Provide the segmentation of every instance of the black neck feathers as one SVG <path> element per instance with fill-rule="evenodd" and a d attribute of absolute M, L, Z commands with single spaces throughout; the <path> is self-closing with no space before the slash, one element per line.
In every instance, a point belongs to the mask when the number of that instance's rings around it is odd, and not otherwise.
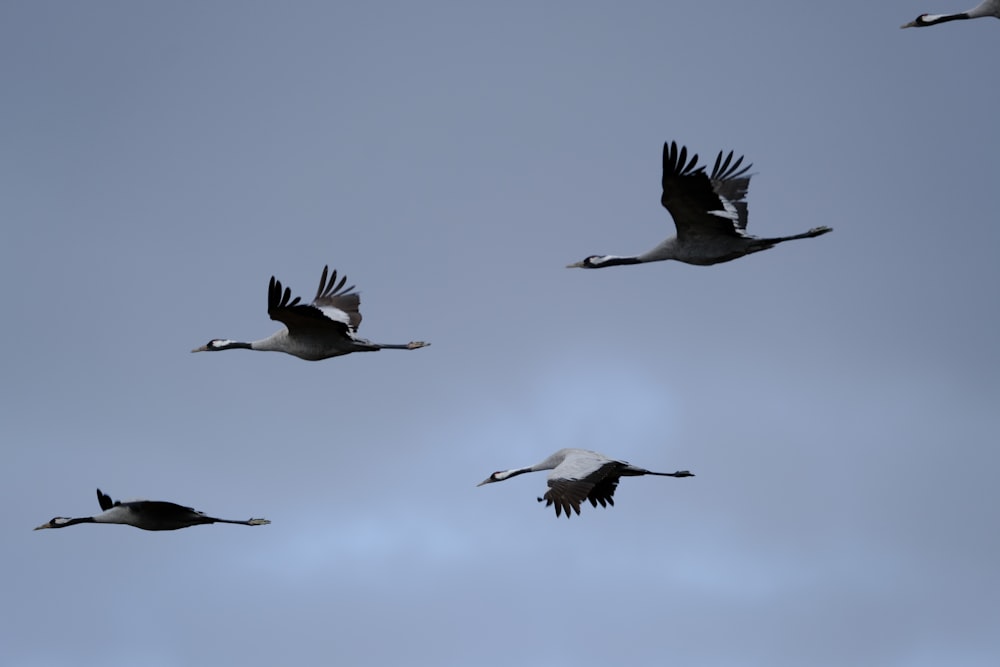
<path fill-rule="evenodd" d="M 927 20 L 922 16 L 917 19 L 918 26 L 929 26 L 956 20 L 970 19 L 971 18 L 966 12 L 947 15 L 937 17 L 930 20 Z"/>
<path fill-rule="evenodd" d="M 630 265 L 643 263 L 637 256 L 625 257 L 608 256 L 603 258 L 599 257 L 585 259 L 585 268 L 601 268 L 609 266 Z"/>

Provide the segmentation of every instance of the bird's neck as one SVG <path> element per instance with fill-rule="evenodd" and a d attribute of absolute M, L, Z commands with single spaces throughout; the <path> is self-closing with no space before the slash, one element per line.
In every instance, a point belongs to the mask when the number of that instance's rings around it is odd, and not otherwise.
<path fill-rule="evenodd" d="M 534 471 L 534 467 L 527 467 L 525 468 L 515 469 L 507 471 L 498 476 L 498 481 L 503 481 L 512 477 L 529 472 Z"/>
<path fill-rule="evenodd" d="M 55 528 L 60 528 L 78 524 L 87 523 L 95 523 L 95 517 L 79 517 L 77 518 L 72 518 L 64 522 L 54 525 Z"/>
<path fill-rule="evenodd" d="M 607 255 L 599 259 L 592 261 L 593 268 L 601 268 L 609 266 L 628 265 L 641 263 L 644 261 L 638 256 L 621 256 Z"/>
<path fill-rule="evenodd" d="M 943 15 L 928 15 L 921 18 L 920 23 L 925 26 L 929 26 L 956 20 L 972 19 L 971 12 L 962 12 L 962 13 Z"/>
<path fill-rule="evenodd" d="M 294 343 L 294 339 L 290 339 L 287 329 L 283 328 L 268 337 L 248 343 L 240 344 L 246 349 L 251 349 L 259 351 L 269 351 L 290 352 L 290 345 Z"/>

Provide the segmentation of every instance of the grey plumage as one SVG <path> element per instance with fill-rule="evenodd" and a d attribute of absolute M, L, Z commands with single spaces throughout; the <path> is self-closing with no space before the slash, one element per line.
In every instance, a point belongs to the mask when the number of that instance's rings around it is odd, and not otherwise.
<path fill-rule="evenodd" d="M 97 496 L 102 513 L 94 516 L 74 518 L 57 517 L 34 529 L 60 528 L 83 523 L 105 523 L 129 525 L 145 530 L 155 531 L 174 530 L 197 525 L 216 523 L 224 523 L 244 525 L 265 525 L 271 523 L 267 519 L 253 518 L 245 521 L 224 519 L 208 516 L 192 508 L 170 502 L 141 500 L 127 501 L 112 501 L 110 496 L 97 489 Z"/>
<path fill-rule="evenodd" d="M 677 477 L 695 476 L 687 470 L 670 473 L 653 472 L 630 464 L 624 461 L 616 460 L 594 451 L 574 448 L 565 448 L 559 450 L 541 462 L 527 467 L 494 472 L 478 486 L 501 481 L 523 473 L 547 470 L 552 470 L 548 477 L 548 490 L 538 501 L 554 507 L 557 518 L 564 512 L 568 519 L 573 511 L 579 515 L 581 502 L 588 499 L 594 508 L 599 504 L 603 507 L 614 505 L 613 496 L 621 477 L 651 475 Z"/>
<path fill-rule="evenodd" d="M 635 256 L 593 255 L 566 267 L 590 269 L 667 260 L 674 260 L 695 265 L 709 265 L 729 261 L 745 255 L 765 250 L 785 241 L 819 236 L 833 230 L 828 227 L 816 227 L 804 233 L 781 237 L 759 238 L 746 233 L 748 211 L 746 199 L 750 178 L 750 164 L 743 166 L 744 156 L 734 159 L 734 152 L 718 154 L 710 176 L 698 162 L 697 153 L 689 159 L 687 149 L 672 142 L 664 143 L 661 204 L 671 213 L 677 234 L 668 238 L 649 251 Z"/>
<path fill-rule="evenodd" d="M 246 349 L 283 352 L 305 360 L 315 361 L 356 352 L 390 349 L 416 349 L 430 345 L 426 342 L 416 341 L 405 344 L 375 344 L 356 335 L 362 319 L 359 309 L 360 297 L 353 286 L 345 287 L 346 277 L 338 278 L 337 271 L 331 272 L 325 265 L 316 295 L 311 304 L 300 304 L 301 297 L 292 298 L 290 290 L 272 275 L 268 289 L 268 314 L 271 319 L 283 323 L 286 327 L 267 338 L 251 342 L 241 342 L 224 339 L 214 339 L 191 352 L 216 351 L 231 349 Z"/>

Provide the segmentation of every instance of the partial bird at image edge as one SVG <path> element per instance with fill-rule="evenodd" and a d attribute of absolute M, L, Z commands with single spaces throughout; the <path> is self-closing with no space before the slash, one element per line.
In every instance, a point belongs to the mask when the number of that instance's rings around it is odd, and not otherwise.
<path fill-rule="evenodd" d="M 927 27 L 957 20 L 962 20 L 993 17 L 1000 19 L 1000 0 L 986 0 L 974 8 L 966 11 L 953 14 L 934 15 L 930 14 L 921 14 L 914 20 L 900 26 L 900 28 L 923 27 Z"/>

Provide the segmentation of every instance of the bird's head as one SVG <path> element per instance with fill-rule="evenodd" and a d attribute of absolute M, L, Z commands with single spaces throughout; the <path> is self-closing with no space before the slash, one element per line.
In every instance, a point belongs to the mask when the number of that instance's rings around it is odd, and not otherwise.
<path fill-rule="evenodd" d="M 71 519 L 66 517 L 55 517 L 49 521 L 33 529 L 36 530 L 54 528 L 60 528 L 70 524 Z"/>
<path fill-rule="evenodd" d="M 925 27 L 931 24 L 925 23 L 925 19 L 929 14 L 920 14 L 916 19 L 901 26 L 899 26 L 903 29 L 913 27 Z"/>
<path fill-rule="evenodd" d="M 605 256 L 597 255 L 591 255 L 578 262 L 567 265 L 566 268 L 599 268 L 602 262 L 605 258 Z"/>
<path fill-rule="evenodd" d="M 233 341 L 222 339 L 212 339 L 205 345 L 194 349 L 190 352 L 215 351 L 227 349 L 231 345 Z"/>
<path fill-rule="evenodd" d="M 507 473 L 504 471 L 498 471 L 493 473 L 486 479 L 478 484 L 476 486 L 481 486 L 486 484 L 495 482 L 502 481 L 507 478 Z"/>

